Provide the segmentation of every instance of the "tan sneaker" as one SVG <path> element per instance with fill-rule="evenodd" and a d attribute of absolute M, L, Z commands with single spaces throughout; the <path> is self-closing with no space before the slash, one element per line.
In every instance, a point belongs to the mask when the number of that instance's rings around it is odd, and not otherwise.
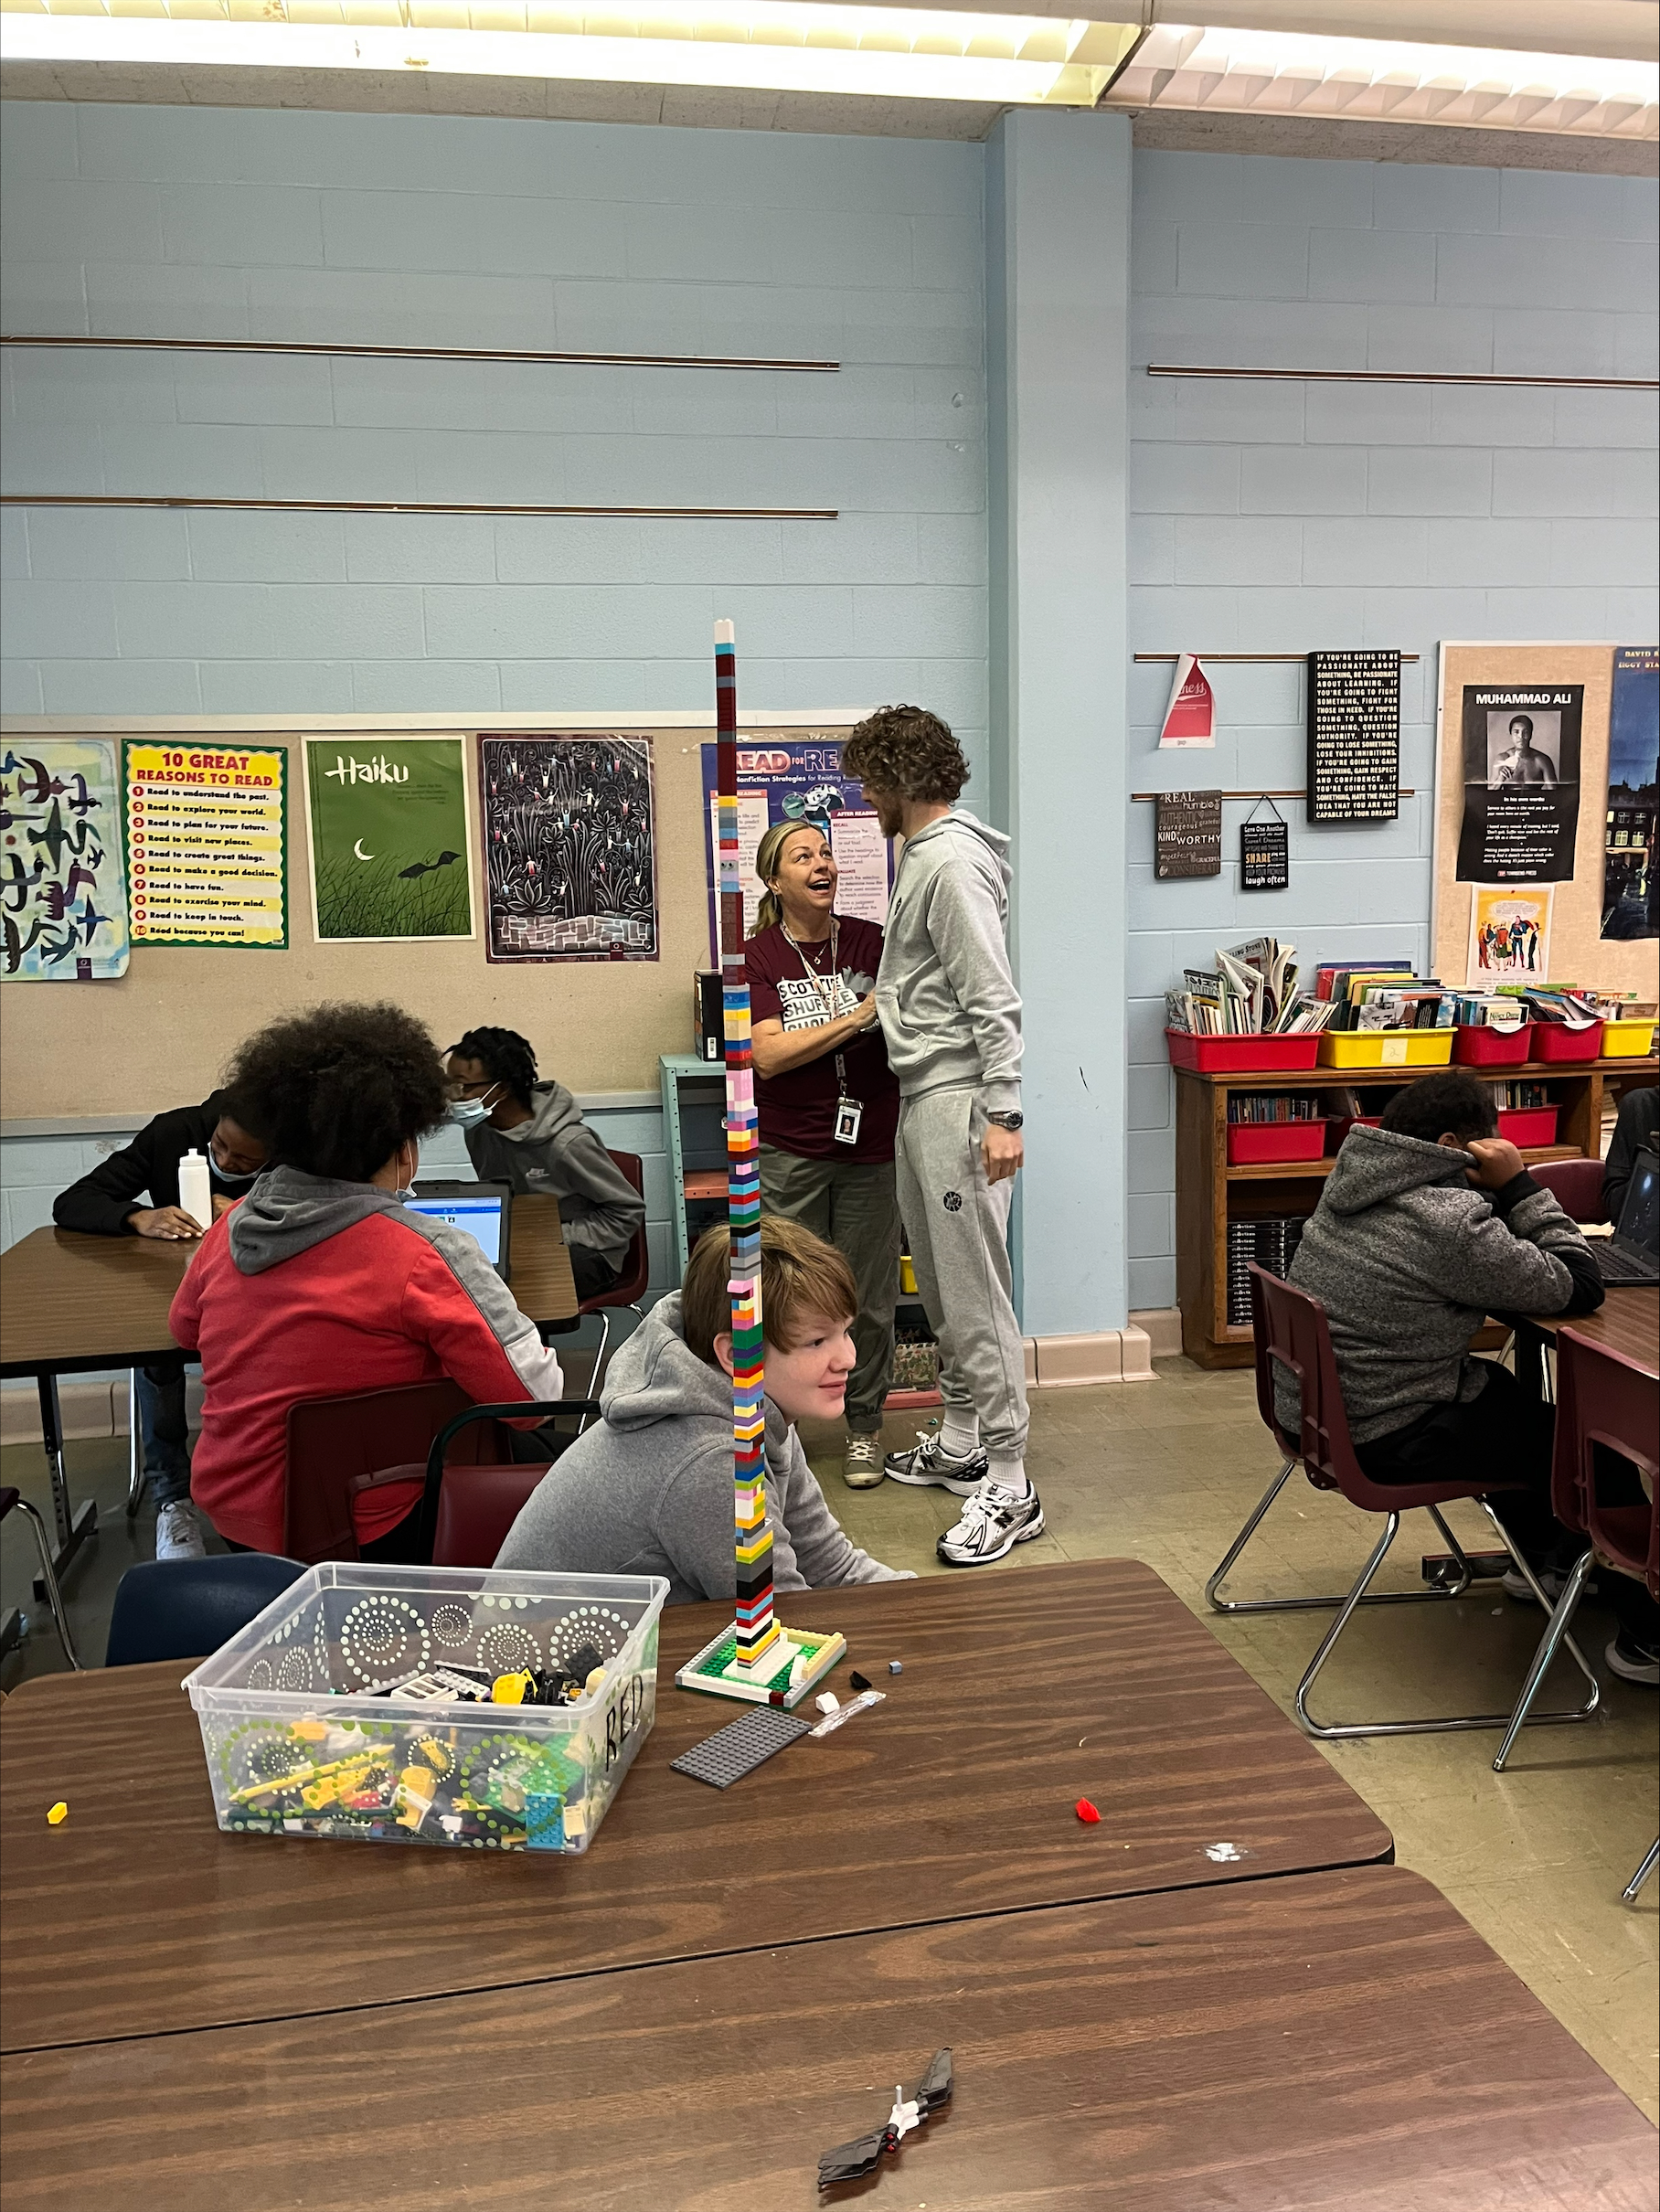
<path fill-rule="evenodd" d="M 874 1488 L 885 1480 L 884 1457 L 879 1436 L 850 1436 L 846 1441 L 843 1467 L 844 1482 L 850 1487 L 856 1489 Z"/>

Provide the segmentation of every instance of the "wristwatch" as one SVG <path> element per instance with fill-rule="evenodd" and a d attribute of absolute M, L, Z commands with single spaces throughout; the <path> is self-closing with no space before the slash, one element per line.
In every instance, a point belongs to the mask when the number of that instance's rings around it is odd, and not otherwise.
<path fill-rule="evenodd" d="M 987 1122 L 1010 1132 L 1018 1132 L 1023 1128 L 1024 1115 L 1019 1111 L 991 1111 L 986 1114 Z"/>

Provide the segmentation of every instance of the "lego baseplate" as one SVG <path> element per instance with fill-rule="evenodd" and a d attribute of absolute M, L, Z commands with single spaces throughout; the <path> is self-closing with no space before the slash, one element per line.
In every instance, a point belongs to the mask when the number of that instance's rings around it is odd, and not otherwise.
<path fill-rule="evenodd" d="M 821 1633 L 790 1625 L 786 1633 L 806 1663 L 798 1669 L 794 1656 L 782 1662 L 771 1678 L 744 1683 L 725 1673 L 736 1655 L 735 1630 L 727 1628 L 675 1674 L 676 1686 L 758 1704 L 794 1707 L 836 1664 L 847 1649 L 840 1632 Z"/>
<path fill-rule="evenodd" d="M 671 1770 L 723 1790 L 809 1731 L 809 1722 L 768 1707 L 745 1714 L 670 1762 Z"/>

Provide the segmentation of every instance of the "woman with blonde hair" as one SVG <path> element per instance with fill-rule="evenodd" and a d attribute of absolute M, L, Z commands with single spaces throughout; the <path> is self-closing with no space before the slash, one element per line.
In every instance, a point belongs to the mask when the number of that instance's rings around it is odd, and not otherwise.
<path fill-rule="evenodd" d="M 877 1019 L 874 989 L 884 938 L 877 923 L 835 912 L 838 870 L 829 841 L 812 823 L 786 820 L 769 828 L 757 849 L 757 875 L 766 889 L 747 951 L 763 1213 L 796 1220 L 837 1249 L 846 1260 L 858 1292 L 858 1313 L 853 1330 L 857 1361 L 846 1388 L 844 1479 L 853 1488 L 875 1487 L 885 1478 L 879 1434 L 891 1370 L 900 1235 L 893 1154 L 899 1097 Z"/>

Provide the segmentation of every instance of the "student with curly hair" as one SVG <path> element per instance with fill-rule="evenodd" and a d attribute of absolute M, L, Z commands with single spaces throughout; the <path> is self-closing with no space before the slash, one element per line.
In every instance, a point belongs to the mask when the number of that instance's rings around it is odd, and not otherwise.
<path fill-rule="evenodd" d="M 250 1194 L 210 1227 L 173 1302 L 168 1324 L 178 1344 L 201 1356 L 207 1401 L 192 1468 L 192 1495 L 222 1537 L 237 1546 L 274 1553 L 282 1549 L 287 1412 L 296 1401 L 452 1377 L 475 1403 L 556 1400 L 563 1394 L 560 1367 L 469 1235 L 406 1210 L 422 1135 L 443 1121 L 450 1090 L 435 1044 L 421 1024 L 392 1005 L 332 1004 L 282 1019 L 245 1042 L 234 1058 L 229 1086 L 272 1163 Z M 406 1558 L 422 1485 L 413 1480 L 362 1493 L 352 1511 L 362 1556 Z"/>
<path fill-rule="evenodd" d="M 449 1051 L 446 1070 L 451 1088 L 450 1119 L 463 1127 L 470 1159 L 481 1180 L 509 1182 L 514 1190 L 553 1195 L 559 1202 L 561 1224 L 580 1301 L 601 1294 L 617 1283 L 634 1233 L 644 1217 L 644 1203 L 586 1123 L 571 1093 L 555 1079 L 538 1079 L 536 1055 L 527 1039 L 510 1029 L 484 1026 L 469 1030 Z"/>
<path fill-rule="evenodd" d="M 950 728 L 936 715 L 909 705 L 880 709 L 856 728 L 844 751 L 844 772 L 858 778 L 887 836 L 903 836 L 877 982 L 877 1005 L 901 1100 L 897 1138 L 898 1195 L 920 1292 L 941 1348 L 942 1429 L 885 1460 L 887 1476 L 904 1484 L 942 1487 L 965 1500 L 961 1518 L 938 1540 L 938 1555 L 947 1566 L 991 1564 L 1044 1531 L 1044 1511 L 1024 1469 L 1027 1423 L 1024 1346 L 1014 1310 L 1006 1236 L 1014 1178 L 1023 1162 L 1020 1003 L 1007 957 L 1008 839 L 955 803 L 971 772 Z"/>

